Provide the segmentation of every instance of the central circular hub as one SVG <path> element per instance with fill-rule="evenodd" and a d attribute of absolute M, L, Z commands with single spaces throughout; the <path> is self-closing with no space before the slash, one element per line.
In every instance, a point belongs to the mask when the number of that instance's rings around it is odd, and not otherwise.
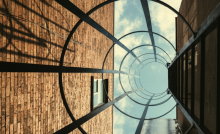
<path fill-rule="evenodd" d="M 140 82 L 141 84 L 145 89 L 146 90 L 152 93 L 161 93 L 165 91 L 168 87 L 168 72 L 167 68 L 163 65 L 157 62 L 153 62 L 153 63 L 148 64 L 141 69 L 143 70 L 140 70 Z"/>

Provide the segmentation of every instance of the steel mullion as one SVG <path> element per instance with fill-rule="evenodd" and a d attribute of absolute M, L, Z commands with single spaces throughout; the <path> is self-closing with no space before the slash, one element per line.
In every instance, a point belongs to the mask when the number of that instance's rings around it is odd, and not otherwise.
<path fill-rule="evenodd" d="M 219 23 L 214 23 L 219 19 L 220 15 L 220 2 L 211 13 L 202 24 L 196 33 L 196 38 L 195 38 L 192 36 L 188 41 L 182 48 L 179 52 L 179 55 L 176 56 L 173 61 L 169 66 L 170 67 L 177 58 L 178 60 L 178 57 L 193 45 L 194 45 L 199 42 L 202 35 L 210 33 L 214 28 L 214 25 Z"/>
<path fill-rule="evenodd" d="M 88 114 L 75 121 L 61 129 L 56 132 L 55 133 L 55 134 L 59 134 L 68 133 L 72 131 L 89 120 L 98 114 L 106 109 L 113 104 L 117 102 L 126 96 L 126 95 L 136 91 L 142 90 L 143 89 L 139 89 L 135 90 L 129 91 L 112 100 L 112 101 L 107 103 L 100 107 L 94 110 Z"/>
<path fill-rule="evenodd" d="M 144 120 L 146 116 L 149 105 L 154 95 L 155 94 L 153 94 L 149 101 L 147 103 L 145 108 L 141 117 L 141 120 L 140 120 L 136 130 L 135 134 L 140 134 L 143 126 Z"/>
<path fill-rule="evenodd" d="M 194 81 L 195 75 L 195 47 L 193 44 L 191 52 L 191 116 L 194 117 L 194 101 L 195 97 L 194 92 L 195 94 L 195 88 L 194 84 L 195 80 Z"/>
<path fill-rule="evenodd" d="M 201 39 L 201 68 L 200 72 L 201 76 L 200 79 L 200 126 L 203 130 L 204 122 L 204 102 L 205 98 L 204 100 L 205 95 L 204 97 L 205 83 L 205 36 L 202 36 Z"/>
<path fill-rule="evenodd" d="M 153 34 L 151 20 L 150 13 L 149 9 L 148 2 L 147 0 L 141 0 L 141 4 L 144 12 L 145 18 L 147 25 L 150 37 L 154 52 L 155 61 L 157 61 L 156 52 L 155 43 Z"/>
<path fill-rule="evenodd" d="M 178 105 L 180 109 L 191 125 L 194 125 L 196 129 L 199 134 L 204 134 L 204 133 L 200 127 L 199 126 L 187 112 L 181 104 L 173 94 L 171 91 L 171 90 L 168 89 L 172 95 L 174 99 Z"/>
<path fill-rule="evenodd" d="M 181 61 L 179 57 L 178 62 L 178 94 L 177 99 L 180 100 L 181 89 L 180 82 L 180 73 L 181 75 L 180 70 L 181 72 L 180 67 L 180 61 Z"/>
<path fill-rule="evenodd" d="M 185 108 L 188 112 L 188 51 L 186 51 L 185 58 Z"/>
<path fill-rule="evenodd" d="M 141 63 L 141 62 L 134 53 L 118 40 L 105 29 L 91 18 L 81 10 L 75 5 L 71 2 L 67 0 L 54 0 L 58 3 L 71 12 L 91 26 L 100 32 L 108 38 L 110 39 L 121 47 L 125 50 L 131 54 Z"/>
<path fill-rule="evenodd" d="M 94 93 L 94 76 L 91 76 L 91 97 L 90 101 L 91 101 L 90 107 L 90 111 L 93 111 L 93 107 L 94 95 L 93 97 Z"/>
<path fill-rule="evenodd" d="M 216 133 L 220 133 L 220 126 L 219 128 L 220 124 L 220 113 L 219 115 L 220 111 L 220 89 L 219 91 L 220 85 L 220 20 L 218 20 L 217 33 L 217 89 L 216 93 L 217 91 L 216 100 L 216 117 L 217 115 L 216 120 Z"/>
<path fill-rule="evenodd" d="M 183 56 L 182 54 L 181 61 L 181 104 L 183 104 L 183 64 L 184 58 L 183 60 Z"/>

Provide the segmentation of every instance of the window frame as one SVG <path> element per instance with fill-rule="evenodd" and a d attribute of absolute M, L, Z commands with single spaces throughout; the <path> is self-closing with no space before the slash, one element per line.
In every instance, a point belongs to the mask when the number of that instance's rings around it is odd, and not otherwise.
<path fill-rule="evenodd" d="M 101 80 L 103 79 L 94 79 L 94 76 L 91 76 L 91 99 L 90 103 L 91 101 L 90 107 L 90 111 L 92 111 L 102 106 L 107 103 L 108 103 L 108 98 L 103 88 L 103 102 L 98 104 L 99 105 L 94 106 L 94 94 L 95 93 L 95 94 L 98 93 L 99 89 L 98 88 L 98 83 L 96 87 L 97 87 L 97 92 L 96 92 L 94 92 L 94 86 L 94 84 L 95 80 Z M 107 91 L 107 95 L 108 93 L 108 79 L 104 79 L 105 87 Z"/>

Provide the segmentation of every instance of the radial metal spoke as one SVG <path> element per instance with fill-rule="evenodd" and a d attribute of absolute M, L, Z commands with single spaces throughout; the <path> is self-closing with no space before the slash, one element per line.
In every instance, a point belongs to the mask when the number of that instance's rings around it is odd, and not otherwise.
<path fill-rule="evenodd" d="M 127 75 L 132 75 L 139 78 L 139 76 L 138 76 L 121 71 L 113 70 L 106 70 L 90 68 L 71 67 L 64 67 L 48 65 L 33 64 L 21 63 L 4 62 L 0 62 L 0 72 L 46 72 L 50 73 L 55 72 L 59 72 L 61 71 L 63 73 L 119 73 Z"/>
<path fill-rule="evenodd" d="M 172 95 L 174 99 L 178 105 L 180 109 L 191 125 L 194 124 L 195 128 L 196 128 L 198 133 L 200 134 L 204 134 L 204 133 L 199 126 L 198 124 L 197 126 L 197 124 L 193 119 L 188 113 L 177 99 L 173 94 L 169 88 L 168 90 Z"/>
<path fill-rule="evenodd" d="M 141 2 L 144 13 L 147 25 L 150 37 L 154 52 L 155 60 L 156 61 L 157 61 L 156 52 L 155 43 L 153 34 L 151 20 L 150 13 L 149 9 L 148 2 L 147 0 L 141 0 Z"/>
<path fill-rule="evenodd" d="M 135 134 L 140 134 L 143 126 L 144 120 L 146 116 L 149 105 L 154 95 L 153 93 L 153 95 L 147 103 L 145 108 L 141 117 L 141 119 L 136 130 Z"/>
<path fill-rule="evenodd" d="M 159 0 L 150 0 L 156 2 L 168 8 L 178 15 L 184 22 L 187 26 L 193 35 L 196 36 L 196 34 L 193 30 L 190 25 L 182 15 L 172 7 L 169 5 Z"/>
<path fill-rule="evenodd" d="M 130 53 L 140 62 L 140 61 L 134 53 L 118 40 L 105 29 L 91 18 L 87 15 L 75 5 L 71 2 L 67 0 L 54 0 L 71 12 L 76 15 L 76 16 L 80 18 L 94 28 L 103 34 L 117 44 L 125 50 Z"/>
<path fill-rule="evenodd" d="M 98 108 L 86 115 L 72 123 L 59 130 L 56 132 L 55 133 L 55 134 L 59 134 L 68 133 L 72 131 L 78 127 L 79 126 L 86 122 L 101 112 L 106 109 L 113 104 L 125 97 L 126 95 L 136 91 L 142 90 L 143 89 L 139 89 L 135 90 L 129 91 L 114 99 L 110 102 Z"/>

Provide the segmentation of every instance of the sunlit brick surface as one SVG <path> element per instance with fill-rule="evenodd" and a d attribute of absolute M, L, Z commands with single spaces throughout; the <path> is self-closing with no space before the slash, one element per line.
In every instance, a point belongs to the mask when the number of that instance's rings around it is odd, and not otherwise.
<path fill-rule="evenodd" d="M 79 19 L 74 15 L 62 7 L 53 0 L 1 0 L 0 3 L 0 61 L 49 65 L 59 65 L 60 57 L 65 40 L 70 31 Z M 64 107 L 60 94 L 58 73 L 2 73 L 0 72 L 0 123 L 0 133 L 46 133 L 53 133 L 72 122 Z M 82 23 L 73 36 L 66 52 L 64 60 L 64 66 L 92 68 L 97 68 L 101 69 L 104 57 L 113 42 L 108 39 L 86 23 Z M 90 111 L 90 91 L 91 75 L 96 79 L 101 79 L 101 74 L 72 74 L 63 74 L 63 83 L 64 89 L 69 106 L 73 114 L 77 119 L 89 113 Z M 81 126 L 87 133 L 96 134 L 111 134 L 113 131 L 112 106 L 104 111 Z M 113 35 L 113 15 L 114 7 L 112 3 L 96 11 L 90 16 Z M 86 12 L 105 0 L 70 0 L 82 10 Z M 109 79 L 109 95 L 112 99 L 113 93 L 113 75 L 109 74 L 104 77 Z M 105 69 L 113 69 L 113 52 L 112 50 L 106 62 Z M 77 128 L 73 133 L 82 134 Z"/>

